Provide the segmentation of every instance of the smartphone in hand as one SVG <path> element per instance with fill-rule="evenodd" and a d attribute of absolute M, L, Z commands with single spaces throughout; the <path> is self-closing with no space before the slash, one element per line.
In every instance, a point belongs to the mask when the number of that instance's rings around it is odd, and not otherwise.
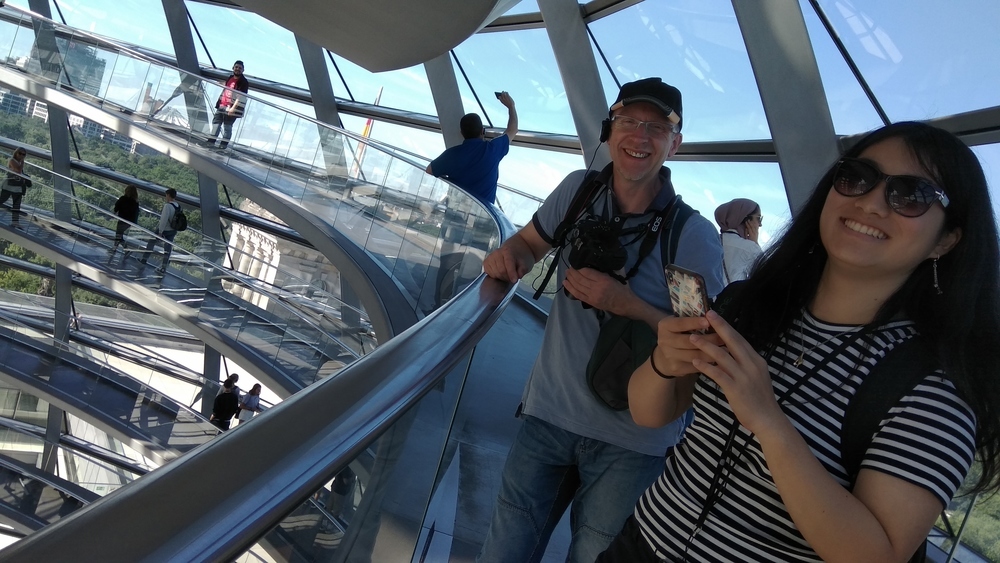
<path fill-rule="evenodd" d="M 672 307 L 674 314 L 679 317 L 690 317 L 703 316 L 709 311 L 709 303 L 704 278 L 698 273 L 671 264 L 665 267 L 665 274 Z"/>
<path fill-rule="evenodd" d="M 502 92 L 495 92 L 495 97 L 499 100 L 500 100 L 502 96 Z"/>

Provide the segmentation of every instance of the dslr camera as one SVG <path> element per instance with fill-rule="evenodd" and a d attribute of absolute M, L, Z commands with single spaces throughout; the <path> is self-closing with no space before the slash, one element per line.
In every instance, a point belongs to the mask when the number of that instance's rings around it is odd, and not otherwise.
<path fill-rule="evenodd" d="M 611 274 L 623 268 L 627 261 L 627 254 L 618 237 L 618 231 L 604 220 L 588 217 L 577 223 L 570 235 L 568 263 L 573 269 L 591 268 L 603 273 Z"/>
<path fill-rule="evenodd" d="M 603 273 L 611 275 L 620 281 L 624 280 L 616 272 L 624 268 L 627 261 L 627 254 L 618 237 L 618 230 L 604 220 L 589 217 L 578 222 L 569 234 L 569 252 L 567 259 L 569 266 L 574 269 L 591 268 Z M 572 298 L 570 294 L 564 289 L 564 294 Z M 583 303 L 584 308 L 589 309 L 590 305 Z"/>

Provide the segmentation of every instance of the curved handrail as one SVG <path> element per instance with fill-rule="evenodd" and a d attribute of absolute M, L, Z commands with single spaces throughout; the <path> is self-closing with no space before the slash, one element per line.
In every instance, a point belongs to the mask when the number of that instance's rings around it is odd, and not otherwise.
<path fill-rule="evenodd" d="M 255 288 L 266 296 L 274 299 L 289 311 L 299 311 L 281 294 L 284 290 L 239 271 L 233 269 L 229 266 L 217 263 L 195 254 L 191 253 L 143 226 L 120 218 L 100 207 L 73 194 L 67 193 L 50 185 L 41 185 L 40 187 L 51 189 L 55 193 L 71 199 L 76 204 L 83 204 L 92 211 L 96 212 L 100 215 L 115 221 L 122 220 L 146 235 L 157 240 L 160 245 L 171 243 L 174 248 L 171 257 L 182 256 L 187 263 L 195 262 L 196 267 L 212 269 L 222 269 L 235 280 L 246 286 Z M 320 332 L 327 333 L 307 316 L 303 318 L 311 327 Z M 203 235 L 203 239 L 228 249 L 227 244 Z M 101 193 L 101 191 L 56 173 L 50 172 L 54 176 L 67 179 Z M 332 339 L 340 344 L 352 354 L 358 356 L 344 346 L 335 335 L 326 334 Z M 0 165 L 0 171 L 8 173 L 14 173 L 5 166 Z M 24 178 L 31 179 L 25 175 L 19 175 Z M 76 220 L 82 222 L 82 218 L 77 217 Z"/>
<path fill-rule="evenodd" d="M 156 473 L 154 479 L 141 479 L 130 485 L 129 494 L 108 497 L 0 552 L 5 561 L 57 560 L 73 550 L 86 552 L 97 559 L 113 555 L 120 560 L 215 561 L 234 558 L 257 540 L 396 421 L 477 343 L 513 295 L 513 285 L 481 276 L 470 287 L 416 325 L 342 371 L 337 378 L 327 379 L 277 406 L 251 424 L 225 434 Z M 227 476 L 207 489 L 198 483 L 225 465 Z"/>
<path fill-rule="evenodd" d="M 74 99 L 116 113 L 113 119 L 135 125 L 129 130 L 134 137 L 153 134 L 158 142 L 169 138 L 174 145 L 186 143 L 197 167 L 217 160 L 239 173 L 225 176 L 234 180 L 258 182 L 282 196 L 281 203 L 293 203 L 309 209 L 332 228 L 347 220 L 353 224 L 342 230 L 357 245 L 376 258 L 408 299 L 417 319 L 441 303 L 430 277 L 435 270 L 423 262 L 437 259 L 442 245 L 467 247 L 461 254 L 470 258 L 499 244 L 496 225 L 487 226 L 494 214 L 474 198 L 446 182 L 427 176 L 396 157 L 373 146 L 366 153 L 388 156 L 388 162 L 345 152 L 345 139 L 355 139 L 355 135 L 248 95 L 242 123 L 255 123 L 238 129 L 226 150 L 210 159 L 202 157 L 208 151 L 196 145 L 206 136 L 210 107 L 203 106 L 204 92 L 222 92 L 222 86 L 128 50 L 114 43 L 23 11 L 15 29 L 30 29 L 28 19 L 57 34 L 61 43 L 71 43 L 84 50 L 91 49 L 115 60 L 111 77 L 96 89 L 86 87 L 86 78 L 79 69 L 62 69 L 59 56 L 46 60 L 45 69 L 34 53 L 12 40 L 9 61 L 24 52 L 27 64 L 6 64 L 55 86 L 59 92 L 71 91 Z M 166 105 L 182 110 L 174 124 L 152 115 Z M 447 193 L 454 217 L 433 207 Z M 419 262 L 405 265 L 398 260 L 400 251 L 411 252 Z M 367 236 L 375 230 L 392 238 L 391 248 L 385 248 L 386 236 Z M 462 241 L 448 240 L 448 233 L 465 233 Z M 472 280 L 464 275 L 458 278 L 459 288 Z M 253 159 L 266 161 L 247 168 Z M 406 206 L 398 216 L 395 208 Z"/>
<path fill-rule="evenodd" d="M 353 358 L 354 353 L 298 309 L 290 306 L 281 295 L 257 284 L 257 280 L 241 273 L 224 268 L 178 248 L 177 253 L 189 266 L 182 268 L 171 266 L 172 276 L 182 280 L 185 286 L 207 291 L 209 286 L 225 280 L 255 297 L 250 302 L 229 292 L 225 299 L 241 301 L 248 308 L 251 302 L 260 303 L 265 300 L 270 306 L 266 311 L 284 324 L 271 324 L 281 332 L 280 340 L 269 344 L 279 355 L 255 358 L 246 355 L 251 352 L 257 354 L 259 337 L 238 327 L 230 331 L 232 340 L 243 345 L 249 369 L 256 368 L 256 374 L 272 381 L 287 381 L 296 385 L 296 390 L 279 385 L 272 390 L 281 394 L 288 394 L 313 382 L 318 373 L 314 371 L 302 372 L 306 379 L 294 379 L 293 373 L 273 365 L 260 363 L 280 360 L 282 353 L 296 355 L 305 349 L 311 349 L 329 359 L 345 354 Z M 108 237 L 91 231 L 86 223 L 75 221 L 71 223 L 59 223 L 57 228 L 80 236 L 64 242 L 75 255 L 78 263 L 87 263 L 113 278 L 134 282 L 142 271 L 129 277 L 121 270 L 113 270 L 94 256 L 94 246 L 85 242 L 96 236 L 102 238 Z M 39 190 L 50 190 L 53 204 L 59 199 L 100 216 L 117 218 L 106 210 L 51 186 L 35 182 L 33 197 L 39 198 Z M 196 306 L 176 303 L 169 314 L 182 315 L 178 319 L 190 320 L 198 316 Z M 48 223 L 52 219 L 40 213 L 37 208 L 31 208 L 27 222 L 32 226 L 40 220 Z M 133 226 L 150 237 L 165 243 L 167 241 L 140 226 Z M 153 299 L 147 294 L 146 299 L 156 303 L 171 303 L 170 299 Z M 209 321 L 204 328 L 218 334 L 223 328 L 211 326 Z M 160 291 L 160 297 L 171 295 Z M 220 296 L 224 293 L 216 292 L 211 295 Z M 160 308 L 161 315 L 168 310 Z"/>
<path fill-rule="evenodd" d="M 99 427 L 142 449 L 144 454 L 157 459 L 162 463 L 168 461 L 216 435 L 218 430 L 196 411 L 158 391 L 146 383 L 135 379 L 96 357 L 90 356 L 58 339 L 40 337 L 34 330 L 18 321 L 16 316 L 0 309 L 0 318 L 5 326 L 0 331 L 6 348 L 11 345 L 33 348 L 37 353 L 59 359 L 62 366 L 72 366 L 96 380 L 102 381 L 112 389 L 124 389 L 126 394 L 133 394 L 145 403 L 156 406 L 155 412 L 174 414 L 169 420 L 158 416 L 152 428 L 145 427 L 148 421 L 138 420 L 137 412 L 121 413 L 99 413 L 93 397 L 68 395 L 64 387 L 68 381 L 65 377 L 55 377 L 46 370 L 42 373 L 25 373 L 17 370 L 16 363 L 7 357 L 3 357 L 4 372 L 27 385 L 40 389 L 52 389 L 54 393 L 49 400 L 54 400 L 60 407 L 92 422 Z M 74 390 L 81 386 L 81 382 L 72 382 L 69 387 Z M 164 439 L 162 427 L 170 427 L 169 435 Z M 114 418 L 123 414 L 129 415 L 127 419 Z M 184 447 L 171 446 L 171 441 Z"/>
<path fill-rule="evenodd" d="M 337 309 L 351 309 L 361 321 L 367 320 L 363 310 L 350 305 L 313 283 L 305 280 L 271 263 L 205 234 L 194 226 L 189 226 L 185 232 L 200 239 L 194 246 L 198 248 L 227 249 L 222 254 L 210 253 L 198 257 L 219 267 L 236 271 L 256 281 L 253 285 L 263 288 L 281 298 L 288 306 L 298 309 L 308 317 L 317 316 L 317 310 L 329 311 Z M 119 196 L 112 194 L 84 182 L 68 177 L 27 161 L 25 164 L 55 178 L 59 178 L 75 186 L 83 187 L 93 193 L 114 200 Z M 160 212 L 156 210 L 140 207 L 140 212 L 144 213 L 148 224 L 158 223 Z M 358 358 L 364 354 L 364 347 L 353 348 L 338 337 L 330 335 Z M 254 272 L 270 272 L 274 274 L 273 279 L 284 281 L 280 286 L 249 273 Z M 303 306 L 295 298 L 307 295 L 313 306 Z M 109 222 L 121 220 L 133 226 L 141 225 L 110 215 Z M 216 261 L 208 259 L 218 254 L 223 260 Z M 0 151 L 0 157 L 7 156 L 4 151 Z M 319 313 L 324 319 L 330 316 Z M 7 170 L 4 166 L 0 165 L 0 170 Z M 176 240 L 173 247 L 178 248 Z M 113 222 L 107 228 L 113 228 Z M 345 316 L 340 314 L 342 320 Z M 362 327 L 349 327 L 353 329 Z"/>

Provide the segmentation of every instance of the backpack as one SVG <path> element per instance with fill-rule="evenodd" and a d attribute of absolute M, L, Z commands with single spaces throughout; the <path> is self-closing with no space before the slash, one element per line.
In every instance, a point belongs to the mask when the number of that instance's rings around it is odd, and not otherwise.
<path fill-rule="evenodd" d="M 177 203 L 171 203 L 174 207 L 174 213 L 169 221 L 169 225 L 172 230 L 180 232 L 186 230 L 188 227 L 188 220 L 182 208 Z"/>
<path fill-rule="evenodd" d="M 847 405 L 841 430 L 841 460 L 850 481 L 849 491 L 853 488 L 865 454 L 878 430 L 881 422 L 901 399 L 912 391 L 926 376 L 939 368 L 939 363 L 932 353 L 932 347 L 919 334 L 894 346 L 869 372 Z M 737 281 L 727 286 L 715 301 L 713 308 L 729 322 L 733 319 L 725 315 L 741 291 L 744 281 Z M 927 540 L 917 550 L 908 563 L 918 563 L 926 560 Z"/>

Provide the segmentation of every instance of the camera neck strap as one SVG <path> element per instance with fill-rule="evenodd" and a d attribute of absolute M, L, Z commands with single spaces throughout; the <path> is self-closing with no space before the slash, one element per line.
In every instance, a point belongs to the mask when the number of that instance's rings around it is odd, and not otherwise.
<path fill-rule="evenodd" d="M 645 226 L 645 233 L 639 251 L 638 257 L 635 263 L 625 275 L 623 280 L 618 280 L 623 283 L 635 276 L 644 258 L 649 255 L 655 246 L 658 239 L 663 230 L 668 230 L 671 228 L 673 221 L 667 219 L 680 197 L 675 194 L 668 203 L 661 209 L 656 212 L 651 219 Z M 622 218 L 616 217 L 616 221 Z"/>
<path fill-rule="evenodd" d="M 612 164 L 609 164 L 599 172 L 588 171 L 568 209 L 566 214 L 556 229 L 553 237 L 555 252 L 551 263 L 542 282 L 533 295 L 534 300 L 538 300 L 558 266 L 559 258 L 563 249 L 566 245 L 566 238 L 580 217 L 591 204 L 596 195 L 607 189 L 607 183 L 610 179 L 612 174 Z"/>

